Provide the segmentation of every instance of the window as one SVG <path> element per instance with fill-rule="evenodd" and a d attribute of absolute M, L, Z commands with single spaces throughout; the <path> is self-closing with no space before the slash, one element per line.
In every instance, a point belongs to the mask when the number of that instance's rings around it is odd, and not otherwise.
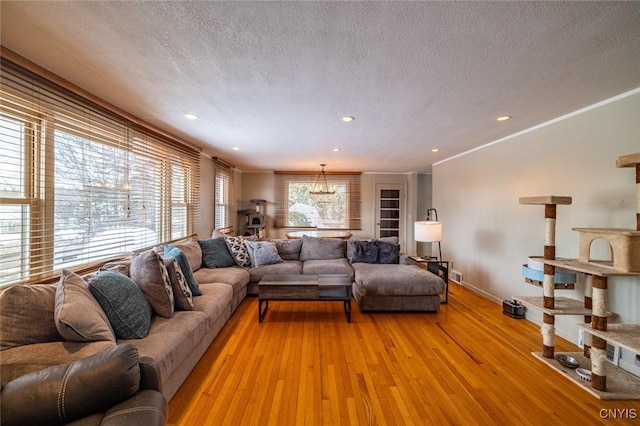
<path fill-rule="evenodd" d="M 214 212 L 214 223 L 215 229 L 229 228 L 234 226 L 233 219 L 233 207 L 234 197 L 233 193 L 234 185 L 234 172 L 232 166 L 214 159 L 214 192 L 215 205 Z"/>
<path fill-rule="evenodd" d="M 166 241 L 186 237 L 192 233 L 199 188 L 199 151 L 148 130 L 30 73 L 3 59 L 0 98 L 0 198 L 0 285 L 39 280 L 54 276 L 56 271 L 119 256 Z"/>
<path fill-rule="evenodd" d="M 335 193 L 331 195 L 317 195 L 309 194 L 317 178 L 317 173 L 304 173 L 276 172 L 276 227 L 285 228 L 314 228 L 355 230 L 361 228 L 361 218 L 360 173 L 326 174 L 328 184 Z"/>
<path fill-rule="evenodd" d="M 0 168 L 2 172 L 0 176 L 0 257 L 3 267 L 1 280 L 17 281 L 22 279 L 26 272 L 25 264 L 28 263 L 30 239 L 29 227 L 31 208 L 32 208 L 28 182 L 29 176 L 28 170 L 31 151 L 29 137 L 29 123 L 21 115 L 14 112 L 11 116 L 3 113 L 0 117 L 0 150 L 3 154 L 0 158 Z"/>

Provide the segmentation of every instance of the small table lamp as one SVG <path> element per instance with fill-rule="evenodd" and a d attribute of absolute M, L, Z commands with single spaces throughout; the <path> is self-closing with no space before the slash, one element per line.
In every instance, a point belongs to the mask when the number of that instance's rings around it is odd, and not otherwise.
<path fill-rule="evenodd" d="M 441 247 L 442 227 L 442 223 L 437 220 L 437 211 L 434 207 L 427 211 L 427 221 L 418 221 L 414 222 L 414 228 L 415 240 L 419 242 L 438 242 L 439 253 L 438 262 L 442 261 Z M 430 212 L 434 212 L 435 221 L 430 220 Z M 424 256 L 422 257 L 426 260 L 429 260 Z"/>

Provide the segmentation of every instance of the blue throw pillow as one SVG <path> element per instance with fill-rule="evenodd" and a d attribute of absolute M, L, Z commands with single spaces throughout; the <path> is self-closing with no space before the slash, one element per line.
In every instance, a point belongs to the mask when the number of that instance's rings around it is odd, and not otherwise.
<path fill-rule="evenodd" d="M 116 271 L 102 270 L 94 274 L 88 283 L 89 291 L 98 302 L 105 313 L 117 337 L 123 339 L 143 338 L 147 336 L 151 327 L 152 309 L 138 285 L 130 278 Z"/>
<path fill-rule="evenodd" d="M 395 244 L 395 243 L 378 240 L 376 242 L 379 249 L 379 258 L 378 263 L 383 264 L 399 264 L 399 258 L 400 248 L 399 244 Z"/>
<path fill-rule="evenodd" d="M 193 296 L 198 296 L 202 295 L 202 291 L 200 289 L 198 284 L 195 279 L 191 268 L 187 258 L 185 254 L 179 249 L 173 246 L 167 245 L 164 250 L 164 255 L 169 257 L 173 257 L 178 263 L 183 273 L 185 279 L 191 291 Z"/>
<path fill-rule="evenodd" d="M 203 264 L 208 268 L 218 268 L 235 266 L 236 262 L 229 251 L 223 236 L 205 240 L 199 240 L 198 242 L 202 250 L 202 256 Z"/>
<path fill-rule="evenodd" d="M 353 241 L 353 255 L 351 263 L 378 263 L 379 251 L 378 245 L 373 241 Z"/>

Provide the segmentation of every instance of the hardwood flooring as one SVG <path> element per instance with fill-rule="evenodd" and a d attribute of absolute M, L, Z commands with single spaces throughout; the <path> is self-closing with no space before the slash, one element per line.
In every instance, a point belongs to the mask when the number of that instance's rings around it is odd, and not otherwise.
<path fill-rule="evenodd" d="M 511 319 L 501 313 L 501 307 L 453 283 L 449 301 L 437 314 L 405 313 L 362 314 L 354 301 L 352 324 L 346 322 L 341 303 L 295 302 L 272 302 L 264 323 L 258 324 L 256 298 L 247 297 L 169 404 L 169 424 L 174 425 L 471 425 L 549 425 L 640 424 L 640 401 L 601 401 L 534 358 L 531 352 L 542 350 L 539 327 L 527 321 Z M 574 345 L 557 337 L 556 351 L 578 351 Z"/>

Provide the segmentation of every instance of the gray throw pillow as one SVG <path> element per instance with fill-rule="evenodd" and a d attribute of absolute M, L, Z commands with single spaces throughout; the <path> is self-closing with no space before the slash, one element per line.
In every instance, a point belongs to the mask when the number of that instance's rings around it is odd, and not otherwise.
<path fill-rule="evenodd" d="M 0 351 L 13 347 L 31 344 L 58 341 L 63 340 L 56 327 L 56 323 L 50 319 L 54 318 L 56 291 L 57 286 L 46 284 L 38 284 L 34 285 L 16 285 L 9 287 L 0 294 Z"/>
<path fill-rule="evenodd" d="M 134 255 L 131 261 L 130 270 L 130 275 L 133 280 L 140 288 L 154 311 L 159 315 L 166 318 L 172 317 L 174 309 L 174 297 L 172 287 L 169 276 L 163 261 L 159 255 L 153 250 L 147 250 L 147 251 Z"/>
<path fill-rule="evenodd" d="M 376 242 L 379 249 L 379 255 L 378 263 L 383 264 L 399 264 L 399 259 L 400 247 L 397 243 L 388 242 L 381 240 L 377 240 Z"/>
<path fill-rule="evenodd" d="M 176 309 L 183 310 L 194 310 L 193 300 L 193 296 L 182 271 L 176 260 L 171 257 L 164 257 L 163 260 L 171 282 Z"/>
<path fill-rule="evenodd" d="M 225 237 L 218 237 L 205 240 L 199 240 L 198 242 L 202 250 L 202 264 L 208 268 L 215 268 L 230 267 L 236 264 L 225 242 Z"/>
<path fill-rule="evenodd" d="M 185 254 L 179 249 L 170 245 L 167 245 L 164 250 L 164 256 L 171 257 L 175 258 L 182 271 L 193 296 L 198 296 L 202 295 L 202 291 L 200 290 L 199 285 L 196 281 L 189 263 Z"/>
<path fill-rule="evenodd" d="M 98 271 L 89 282 L 89 289 L 108 317 L 117 337 L 123 339 L 133 339 L 146 337 L 150 331 L 152 316 L 152 309 L 138 285 L 130 278 L 118 272 L 112 271 Z"/>
<path fill-rule="evenodd" d="M 274 242 L 263 241 L 261 242 L 247 242 L 253 250 L 253 256 L 255 260 L 254 266 L 257 267 L 279 263 L 283 262 L 283 260 L 278 253 L 278 251 Z"/>
<path fill-rule="evenodd" d="M 302 246 L 302 239 L 288 239 L 284 240 L 275 240 L 276 247 L 280 256 L 284 260 L 298 260 Z"/>
<path fill-rule="evenodd" d="M 357 240 L 353 241 L 349 241 L 348 244 L 353 245 L 353 256 L 350 263 L 378 263 L 379 251 L 378 246 L 375 241 L 360 241 Z"/>
<path fill-rule="evenodd" d="M 306 235 L 302 237 L 302 245 L 299 258 L 300 261 L 313 260 L 327 260 L 345 258 L 346 241 L 339 239 L 310 237 Z"/>
<path fill-rule="evenodd" d="M 70 341 L 86 342 L 91 341 L 115 341 L 115 336 L 108 317 L 90 291 L 88 285 L 82 277 L 70 271 L 63 270 L 56 290 L 55 301 L 54 321 L 61 336 Z"/>
<path fill-rule="evenodd" d="M 198 271 L 202 266 L 202 250 L 200 245 L 197 239 L 189 239 L 189 241 L 172 244 L 172 246 L 180 250 L 185 256 L 188 262 L 192 272 Z"/>

